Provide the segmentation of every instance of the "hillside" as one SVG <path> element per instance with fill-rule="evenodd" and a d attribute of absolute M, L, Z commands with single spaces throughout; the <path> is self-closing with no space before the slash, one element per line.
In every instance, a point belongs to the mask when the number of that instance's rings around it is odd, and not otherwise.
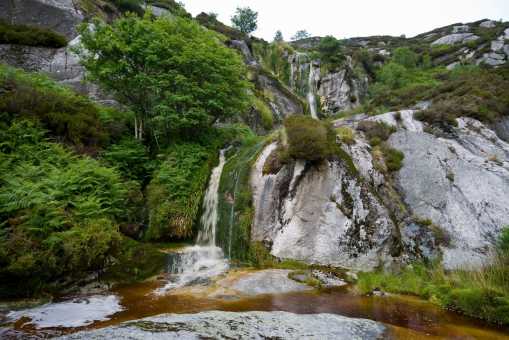
<path fill-rule="evenodd" d="M 361 299 L 392 293 L 417 296 L 442 308 L 499 325 L 509 325 L 509 64 L 509 23 L 485 19 L 470 23 L 457 23 L 412 37 L 372 36 L 340 40 L 331 36 L 268 42 L 219 22 L 214 15 L 202 13 L 193 19 L 182 5 L 172 0 L 149 1 L 85 0 L 73 1 L 15 0 L 0 3 L 0 299 L 66 296 L 122 296 L 115 313 L 126 312 L 106 326 L 166 312 L 193 313 L 212 309 L 249 311 L 265 304 L 264 294 L 278 294 L 347 285 L 349 294 Z M 0 305 L 0 322 L 15 333 L 39 328 L 27 323 L 19 327 L 18 314 Z M 377 323 L 359 322 L 361 334 L 381 334 L 399 323 L 376 319 Z M 225 319 L 238 317 L 217 313 L 219 334 L 231 334 Z M 126 329 L 116 326 L 98 333 L 120 338 Z M 173 305 L 159 295 L 174 292 L 184 302 Z M 199 314 L 182 317 L 194 333 Z M 351 320 L 330 320 L 344 334 Z M 145 306 L 137 305 L 140 292 L 153 299 Z M 246 303 L 246 309 L 227 304 L 238 299 Z M 253 317 L 266 320 L 281 317 L 276 313 Z M 66 334 L 65 325 L 56 323 L 57 335 Z M 153 327 L 170 317 L 147 320 Z M 198 301 L 203 298 L 203 308 L 187 309 Z M 78 323 L 73 332 L 93 324 Z M 318 328 L 316 319 L 303 320 Z M 71 305 L 82 309 L 78 298 Z"/>

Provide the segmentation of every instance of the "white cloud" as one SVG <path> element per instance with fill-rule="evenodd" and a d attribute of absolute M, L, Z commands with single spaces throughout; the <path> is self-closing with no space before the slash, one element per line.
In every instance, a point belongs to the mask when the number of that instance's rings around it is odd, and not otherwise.
<path fill-rule="evenodd" d="M 219 19 L 226 24 L 230 24 L 230 19 L 236 8 L 248 6 L 259 12 L 259 28 L 253 35 L 271 40 L 276 30 L 282 30 L 285 38 L 290 38 L 298 29 L 307 29 L 311 34 L 319 36 L 333 35 L 339 38 L 359 36 L 384 35 L 393 35 L 398 36 L 402 34 L 411 36 L 431 30 L 435 28 L 459 22 L 471 22 L 486 18 L 497 20 L 502 19 L 509 20 L 509 0 L 327 0 L 314 0 L 310 1 L 288 0 L 183 0 L 187 10 L 196 15 L 202 12 L 214 12 L 219 14 Z"/>

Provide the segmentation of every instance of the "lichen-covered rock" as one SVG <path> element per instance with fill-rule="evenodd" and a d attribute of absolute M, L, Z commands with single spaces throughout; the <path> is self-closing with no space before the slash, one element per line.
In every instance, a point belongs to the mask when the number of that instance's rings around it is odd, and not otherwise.
<path fill-rule="evenodd" d="M 386 327 L 378 322 L 364 319 L 355 319 L 337 315 L 326 314 L 301 315 L 284 312 L 255 312 L 237 313 L 216 311 L 196 314 L 168 314 L 124 323 L 119 326 L 110 327 L 98 330 L 86 331 L 61 337 L 60 339 L 170 339 L 293 339 L 378 339 L 383 337 L 386 331 Z"/>
<path fill-rule="evenodd" d="M 403 167 L 396 176 L 398 184 L 405 202 L 414 214 L 432 221 L 450 237 L 450 245 L 442 246 L 444 265 L 448 268 L 458 268 L 468 266 L 478 266 L 489 259 L 491 249 L 503 226 L 509 224 L 509 148 L 509 144 L 499 139 L 495 133 L 476 120 L 461 117 L 458 126 L 450 137 L 440 138 L 427 133 L 401 130 L 391 136 L 389 144 L 405 153 Z"/>
<path fill-rule="evenodd" d="M 314 263 L 367 270 L 372 269 L 381 264 L 386 264 L 392 261 L 391 251 L 394 242 L 393 237 L 397 229 L 385 208 L 365 185 L 349 172 L 342 161 L 325 161 L 320 164 L 306 164 L 303 160 L 284 167 L 276 174 L 263 175 L 260 171 L 270 152 L 262 152 L 256 164 L 252 176 L 255 212 L 255 219 L 252 229 L 252 239 L 272 244 L 271 253 L 276 257 L 294 259 Z M 274 149 L 272 144 L 267 150 Z"/>
<path fill-rule="evenodd" d="M 0 19 L 15 24 L 32 25 L 53 30 L 65 36 L 70 40 L 74 39 L 78 35 L 76 29 L 77 25 L 83 21 L 83 16 L 79 9 L 75 6 L 75 1 L 71 0 L 4 0 L 0 2 Z"/>
<path fill-rule="evenodd" d="M 476 40 L 480 38 L 472 33 L 455 33 L 453 34 L 447 35 L 440 38 L 431 43 L 433 44 L 431 45 L 451 45 L 459 43 L 464 43 Z"/>

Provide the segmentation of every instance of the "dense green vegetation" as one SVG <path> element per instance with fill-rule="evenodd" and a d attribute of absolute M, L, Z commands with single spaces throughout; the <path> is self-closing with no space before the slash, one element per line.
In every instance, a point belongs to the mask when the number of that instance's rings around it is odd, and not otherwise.
<path fill-rule="evenodd" d="M 46 47 L 59 48 L 67 45 L 67 41 L 65 37 L 48 29 L 31 26 L 10 24 L 4 21 L 0 20 L 0 44 L 12 44 L 42 47 Z"/>
<path fill-rule="evenodd" d="M 470 316 L 505 325 L 509 324 L 509 228 L 506 228 L 502 234 L 498 244 L 498 252 L 494 263 L 482 269 L 474 271 L 446 271 L 438 264 L 414 264 L 407 267 L 400 272 L 393 274 L 384 272 L 360 273 L 357 288 L 363 293 L 368 293 L 377 288 L 389 292 L 421 296 L 445 308 L 463 313 Z"/>
<path fill-rule="evenodd" d="M 0 64 L 0 112 L 5 123 L 17 118 L 25 118 L 37 120 L 49 131 L 50 136 L 61 142 L 70 144 L 79 149 L 93 152 L 95 148 L 105 144 L 108 139 L 108 134 L 100 124 L 100 114 L 107 115 L 106 109 L 100 108 L 89 99 L 78 95 L 68 88 L 57 84 L 46 76 L 35 74 L 29 74 Z"/>
<path fill-rule="evenodd" d="M 135 138 L 141 140 L 145 139 L 152 145 L 165 145 L 176 139 L 195 139 L 200 132 L 218 120 L 231 117 L 245 110 L 248 102 L 247 91 L 248 85 L 245 66 L 236 52 L 223 45 L 215 33 L 204 29 L 193 21 L 181 18 L 168 19 L 164 17 L 153 19 L 147 16 L 141 19 L 133 15 L 128 15 L 109 25 L 97 20 L 93 31 L 83 27 L 80 31 L 82 35 L 82 48 L 79 52 L 91 78 L 101 84 L 104 89 L 112 92 L 119 101 L 127 105 L 135 114 Z"/>
<path fill-rule="evenodd" d="M 285 130 L 288 141 L 288 152 L 290 156 L 296 159 L 300 159 L 314 161 L 325 159 L 329 157 L 332 153 L 333 146 L 331 144 L 328 127 L 322 122 L 307 116 L 299 116 L 298 115 L 289 117 L 284 121 Z M 334 144 L 335 140 L 331 143 Z"/>

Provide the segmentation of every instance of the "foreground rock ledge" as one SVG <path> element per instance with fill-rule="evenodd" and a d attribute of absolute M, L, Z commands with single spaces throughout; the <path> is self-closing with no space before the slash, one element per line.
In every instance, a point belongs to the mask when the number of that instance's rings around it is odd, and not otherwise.
<path fill-rule="evenodd" d="M 326 314 L 301 315 L 284 312 L 251 312 L 243 313 L 221 312 L 216 311 L 196 314 L 168 314 L 124 323 L 118 326 L 91 331 L 87 331 L 64 336 L 59 339 L 201 339 L 268 339 L 375 339 L 382 338 L 387 328 L 379 323 L 370 320 L 349 318 L 337 315 Z"/>

